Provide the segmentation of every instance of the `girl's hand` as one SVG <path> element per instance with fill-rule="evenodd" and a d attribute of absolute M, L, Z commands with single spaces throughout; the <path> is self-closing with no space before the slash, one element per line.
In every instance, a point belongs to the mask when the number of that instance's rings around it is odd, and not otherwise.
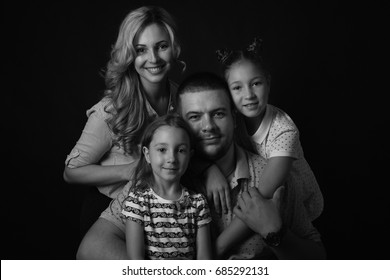
<path fill-rule="evenodd" d="M 232 211 L 231 201 L 230 194 L 230 187 L 222 173 L 216 165 L 211 165 L 205 172 L 205 181 L 207 196 L 209 202 L 214 204 L 215 211 L 220 214 L 222 209 L 225 214 Z"/>

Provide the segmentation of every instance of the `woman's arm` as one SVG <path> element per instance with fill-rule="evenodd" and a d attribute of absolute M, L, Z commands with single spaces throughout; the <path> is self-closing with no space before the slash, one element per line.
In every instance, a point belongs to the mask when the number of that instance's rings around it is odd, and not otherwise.
<path fill-rule="evenodd" d="M 283 185 L 291 169 L 292 164 L 295 159 L 291 157 L 283 156 L 279 156 L 277 157 L 273 157 L 269 158 L 260 178 L 260 184 L 258 187 L 260 192 L 263 197 L 268 199 L 272 198 L 277 188 Z"/>
<path fill-rule="evenodd" d="M 205 260 L 212 259 L 212 248 L 211 241 L 210 228 L 209 224 L 208 224 L 199 228 L 197 233 L 196 242 L 197 259 L 200 260 Z"/>
<path fill-rule="evenodd" d="M 221 214 L 221 210 L 225 214 L 232 211 L 230 192 L 230 187 L 226 179 L 222 173 L 217 166 L 213 164 L 204 171 L 207 196 L 209 203 L 213 203 L 216 213 Z"/>
<path fill-rule="evenodd" d="M 126 222 L 126 246 L 127 252 L 129 259 L 134 260 L 140 260 L 145 259 L 144 233 L 144 229 L 143 226 L 138 223 L 135 222 L 128 219 Z"/>
<path fill-rule="evenodd" d="M 103 166 L 95 164 L 91 164 L 75 168 L 65 167 L 63 175 L 66 182 L 75 184 L 96 185 L 107 185 L 120 182 L 129 181 L 131 178 L 134 170 L 136 166 L 137 161 L 131 162 L 133 163 L 121 165 Z"/>

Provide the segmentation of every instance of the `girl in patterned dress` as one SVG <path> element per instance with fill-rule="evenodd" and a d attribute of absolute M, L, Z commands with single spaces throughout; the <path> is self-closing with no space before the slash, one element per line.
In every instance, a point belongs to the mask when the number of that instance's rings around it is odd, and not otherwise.
<path fill-rule="evenodd" d="M 193 143 L 191 131 L 186 122 L 180 116 L 170 114 L 157 119 L 148 126 L 141 141 L 142 152 L 140 160 L 136 168 L 129 194 L 123 204 L 122 214 L 126 219 L 126 244 L 129 259 L 211 259 L 212 250 L 209 229 L 211 218 L 207 202 L 205 197 L 181 185 L 180 180 L 187 168 L 192 152 Z"/>
<path fill-rule="evenodd" d="M 283 185 L 289 188 L 295 188 L 303 205 L 304 213 L 311 222 L 320 215 L 323 209 L 323 198 L 314 174 L 304 157 L 303 151 L 299 139 L 299 133 L 298 129 L 288 114 L 276 107 L 267 103 L 270 90 L 270 82 L 271 78 L 259 53 L 262 41 L 256 38 L 252 44 L 245 50 L 233 51 L 217 51 L 218 59 L 222 64 L 224 75 L 229 87 L 232 98 L 238 111 L 236 120 L 238 133 L 237 142 L 268 160 L 260 180 L 259 191 L 264 198 L 272 198 L 276 189 Z M 222 255 L 235 241 L 237 236 L 245 236 L 241 231 L 246 225 L 238 219 L 234 219 L 237 227 L 231 224 L 231 231 L 227 231 L 217 239 L 217 249 Z"/>

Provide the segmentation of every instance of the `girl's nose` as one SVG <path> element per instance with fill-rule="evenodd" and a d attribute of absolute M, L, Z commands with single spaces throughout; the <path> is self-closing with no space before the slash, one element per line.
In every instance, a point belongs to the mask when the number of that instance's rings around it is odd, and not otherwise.
<path fill-rule="evenodd" d="M 255 97 L 255 95 L 253 89 L 250 87 L 246 87 L 245 92 L 245 98 L 249 99 L 253 99 L 251 98 Z"/>

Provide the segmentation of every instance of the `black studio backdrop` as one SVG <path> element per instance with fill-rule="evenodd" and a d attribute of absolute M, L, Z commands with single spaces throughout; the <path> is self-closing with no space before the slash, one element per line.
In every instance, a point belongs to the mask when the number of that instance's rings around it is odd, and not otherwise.
<path fill-rule="evenodd" d="M 164 7 L 177 19 L 182 45 L 182 59 L 188 64 L 184 76 L 174 75 L 177 82 L 190 73 L 205 70 L 218 72 L 215 50 L 222 47 L 238 48 L 248 45 L 255 36 L 264 38 L 264 53 L 270 65 L 272 80 L 270 102 L 288 112 L 299 128 L 305 156 L 316 175 L 325 199 L 325 213 L 314 223 L 321 232 L 330 259 L 386 259 L 390 234 L 387 226 L 389 209 L 384 178 L 385 168 L 382 158 L 389 150 L 383 135 L 377 138 L 376 133 L 386 131 L 386 117 L 380 108 L 383 89 L 379 82 L 384 75 L 376 74 L 383 58 L 385 25 L 381 4 L 351 4 L 340 1 L 241 1 L 229 4 L 225 1 L 118 1 L 91 3 L 54 2 L 3 4 L 4 53 L 3 98 L 3 152 L 6 168 L 3 174 L 1 259 L 74 259 L 79 242 L 79 213 L 85 190 L 82 186 L 65 184 L 62 177 L 65 158 L 78 139 L 87 119 L 84 112 L 101 98 L 104 88 L 101 72 L 108 60 L 111 46 L 115 42 L 120 23 L 130 10 L 145 4 L 156 4 Z"/>

